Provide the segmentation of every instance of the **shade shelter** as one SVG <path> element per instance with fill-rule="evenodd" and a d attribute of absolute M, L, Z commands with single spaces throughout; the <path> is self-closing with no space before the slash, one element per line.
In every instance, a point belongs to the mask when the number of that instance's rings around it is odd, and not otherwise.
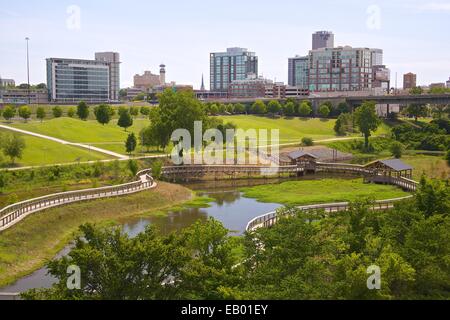
<path fill-rule="evenodd" d="M 413 167 L 405 163 L 399 159 L 392 159 L 390 160 L 379 160 L 366 165 L 366 169 L 371 170 L 374 175 L 381 176 L 398 178 L 403 177 L 403 178 L 412 179 L 413 175 Z"/>

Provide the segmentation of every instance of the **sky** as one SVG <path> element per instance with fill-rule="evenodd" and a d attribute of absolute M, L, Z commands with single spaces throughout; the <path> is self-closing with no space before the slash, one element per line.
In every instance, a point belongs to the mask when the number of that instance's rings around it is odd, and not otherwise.
<path fill-rule="evenodd" d="M 371 47 L 384 49 L 384 62 L 391 70 L 391 80 L 394 87 L 397 73 L 397 86 L 402 87 L 404 73 L 411 72 L 418 74 L 418 85 L 448 81 L 450 74 L 450 1 L 384 0 L 318 0 L 312 1 L 290 0 L 229 0 L 225 1 L 183 0 L 158 1 L 152 0 L 130 0 L 126 1 L 108 0 L 60 0 L 20 1 L 0 0 L 0 77 L 14 79 L 17 84 L 26 82 L 26 37 L 30 37 L 30 77 L 33 84 L 46 82 L 46 70 L 45 59 L 51 57 L 93 59 L 95 52 L 115 51 L 121 54 L 121 87 L 133 86 L 133 75 L 149 70 L 158 74 L 160 63 L 166 64 L 167 80 L 200 88 L 202 73 L 205 78 L 205 84 L 209 88 L 209 53 L 225 51 L 227 47 L 245 47 L 259 55 L 259 74 L 273 80 L 287 82 L 288 58 L 297 55 L 306 55 L 311 48 L 311 36 L 315 31 L 328 30 L 334 32 L 336 46 Z"/>

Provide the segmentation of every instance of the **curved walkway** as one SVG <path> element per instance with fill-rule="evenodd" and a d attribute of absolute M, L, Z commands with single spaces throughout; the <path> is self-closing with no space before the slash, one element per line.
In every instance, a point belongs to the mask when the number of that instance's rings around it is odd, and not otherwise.
<path fill-rule="evenodd" d="M 12 131 L 19 133 L 28 135 L 48 140 L 59 143 L 65 145 L 69 145 L 78 147 L 101 153 L 121 159 L 129 159 L 129 157 L 124 155 L 107 150 L 81 143 L 74 143 L 60 139 L 40 134 L 20 129 L 4 125 L 0 125 L 0 128 Z"/>
<path fill-rule="evenodd" d="M 146 190 L 156 188 L 157 186 L 152 177 L 147 174 L 137 175 L 137 181 L 121 185 L 75 191 L 66 192 L 54 194 L 42 197 L 24 201 L 10 205 L 0 210 L 0 232 L 6 230 L 19 222 L 31 214 L 52 208 L 77 202 L 93 200 L 127 195 L 140 192 Z"/>

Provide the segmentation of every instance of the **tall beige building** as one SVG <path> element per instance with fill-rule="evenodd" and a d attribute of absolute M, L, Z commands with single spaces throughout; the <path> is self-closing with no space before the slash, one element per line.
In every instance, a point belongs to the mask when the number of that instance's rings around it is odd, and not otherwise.
<path fill-rule="evenodd" d="M 145 71 L 143 75 L 138 74 L 134 76 L 134 88 L 144 89 L 147 90 L 156 86 L 157 86 L 161 85 L 160 76 L 161 75 L 156 75 L 154 74 L 150 71 Z"/>
<path fill-rule="evenodd" d="M 404 90 L 415 88 L 417 85 L 417 75 L 412 73 L 408 73 L 404 75 L 404 79 L 403 86 Z"/>

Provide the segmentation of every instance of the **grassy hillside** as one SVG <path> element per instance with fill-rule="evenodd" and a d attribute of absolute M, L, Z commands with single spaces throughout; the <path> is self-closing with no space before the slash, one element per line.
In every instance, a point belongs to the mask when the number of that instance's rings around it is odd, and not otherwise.
<path fill-rule="evenodd" d="M 109 223 L 135 216 L 144 215 L 161 214 L 161 211 L 180 204 L 192 198 L 192 192 L 182 186 L 160 183 L 157 189 L 119 198 L 111 198 L 88 202 L 84 202 L 47 210 L 38 214 L 31 215 L 16 225 L 0 234 L 0 287 L 9 284 L 15 280 L 32 272 L 42 267 L 46 261 L 53 258 L 58 252 L 64 248 L 73 237 L 79 226 L 86 223 Z"/>
<path fill-rule="evenodd" d="M 103 126 L 94 120 L 82 121 L 78 119 L 66 118 L 58 118 L 42 122 L 36 121 L 26 123 L 22 122 L 17 122 L 12 124 L 13 127 L 65 140 L 71 142 L 89 144 L 104 149 L 125 154 L 124 143 L 129 133 L 133 132 L 138 135 L 141 129 L 149 125 L 151 121 L 143 119 L 135 119 L 132 127 L 126 132 L 117 125 L 117 120 L 113 120 L 108 124 Z"/>
<path fill-rule="evenodd" d="M 238 128 L 246 130 L 251 129 L 259 130 L 260 129 L 280 129 L 280 143 L 292 143 L 299 142 L 304 137 L 310 137 L 316 140 L 320 140 L 336 138 L 336 135 L 334 131 L 336 120 L 332 119 L 291 118 L 280 118 L 274 119 L 269 117 L 246 115 L 242 115 L 238 116 L 223 116 L 218 117 L 226 122 L 233 122 Z M 383 124 L 376 133 L 376 135 L 382 135 L 389 132 L 389 125 Z"/>
<path fill-rule="evenodd" d="M 73 146 L 64 145 L 51 141 L 27 135 L 20 135 L 25 139 L 26 147 L 23 153 L 22 159 L 16 160 L 16 164 L 22 166 L 31 166 L 61 163 L 68 163 L 77 161 L 81 161 L 81 162 L 107 159 L 109 156 Z M 0 154 L 0 165 L 5 165 L 5 162 L 9 162 L 9 159 Z M 11 134 L 11 131 L 0 129 L 0 133 L 4 133 Z"/>

